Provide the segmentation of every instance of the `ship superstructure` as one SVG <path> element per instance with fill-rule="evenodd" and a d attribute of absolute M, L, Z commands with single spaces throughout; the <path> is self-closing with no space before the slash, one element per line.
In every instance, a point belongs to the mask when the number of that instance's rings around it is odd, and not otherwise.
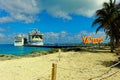
<path fill-rule="evenodd" d="M 36 29 L 34 30 L 32 30 L 29 34 L 28 39 L 29 37 L 29 41 L 28 44 L 31 45 L 43 45 L 43 34 L 39 31 Z"/>
<path fill-rule="evenodd" d="M 20 34 L 16 36 L 14 42 L 14 46 L 25 46 L 23 45 L 27 44 L 27 39 L 24 35 Z"/>

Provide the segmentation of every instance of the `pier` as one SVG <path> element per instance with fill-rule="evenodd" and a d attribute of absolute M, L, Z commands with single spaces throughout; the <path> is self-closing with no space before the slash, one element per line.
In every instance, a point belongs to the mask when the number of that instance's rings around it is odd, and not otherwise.
<path fill-rule="evenodd" d="M 63 48 L 76 47 L 80 47 L 80 45 L 31 45 L 27 44 L 23 46 L 34 47 L 39 47 L 52 48 Z"/>

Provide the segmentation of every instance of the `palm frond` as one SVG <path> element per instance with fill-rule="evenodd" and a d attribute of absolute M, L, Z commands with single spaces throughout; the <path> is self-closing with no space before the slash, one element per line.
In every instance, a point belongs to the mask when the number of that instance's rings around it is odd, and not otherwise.
<path fill-rule="evenodd" d="M 103 6 L 105 9 L 109 8 L 109 5 L 106 1 L 104 4 L 103 2 Z"/>
<path fill-rule="evenodd" d="M 92 24 L 92 27 L 96 26 L 94 25 L 101 24 L 103 21 L 103 19 L 99 17 L 97 19 L 96 18 Z"/>
<path fill-rule="evenodd" d="M 102 28 L 104 28 L 104 25 L 102 24 L 96 29 L 96 33 Z"/>

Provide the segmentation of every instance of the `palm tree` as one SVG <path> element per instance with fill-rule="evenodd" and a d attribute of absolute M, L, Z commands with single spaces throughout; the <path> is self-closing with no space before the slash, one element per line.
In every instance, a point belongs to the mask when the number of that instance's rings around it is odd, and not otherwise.
<path fill-rule="evenodd" d="M 115 37 L 116 45 L 118 45 L 120 41 L 120 3 L 116 5 L 117 17 L 114 22 L 114 26 L 116 26 L 116 28 L 115 33 L 116 31 Z"/>
<path fill-rule="evenodd" d="M 106 34 L 106 35 L 110 37 L 111 48 L 111 52 L 113 52 L 114 48 L 114 41 L 117 37 L 117 35 L 119 31 L 117 30 L 120 29 L 116 26 L 118 26 L 117 20 L 118 22 L 119 17 L 118 19 L 119 15 L 119 11 L 120 13 L 118 6 L 115 4 L 116 0 L 113 1 L 111 0 L 110 1 L 109 3 L 106 2 L 103 4 L 103 8 L 96 11 L 96 18 L 93 23 L 92 25 L 95 26 L 97 23 L 99 25 L 96 30 L 96 34 L 101 28 L 103 28 Z"/>

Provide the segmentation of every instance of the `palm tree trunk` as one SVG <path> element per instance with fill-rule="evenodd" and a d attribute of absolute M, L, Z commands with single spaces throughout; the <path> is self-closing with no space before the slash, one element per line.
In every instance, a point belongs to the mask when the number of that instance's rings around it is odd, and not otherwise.
<path fill-rule="evenodd" d="M 119 37 L 117 35 L 116 40 L 116 47 L 119 47 Z"/>
<path fill-rule="evenodd" d="M 112 37 L 110 37 L 110 47 L 112 54 L 114 51 L 114 38 Z"/>

